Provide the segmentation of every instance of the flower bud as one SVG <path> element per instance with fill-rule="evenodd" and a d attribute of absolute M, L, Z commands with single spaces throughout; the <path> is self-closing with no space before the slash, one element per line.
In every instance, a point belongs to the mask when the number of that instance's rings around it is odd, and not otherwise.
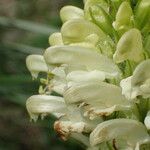
<path fill-rule="evenodd" d="M 133 19 L 133 14 L 132 9 L 129 3 L 130 2 L 125 2 L 127 1 L 123 2 L 122 3 L 120 6 L 116 15 L 116 19 L 114 23 L 113 21 L 113 26 L 115 29 L 116 30 L 121 34 L 122 34 L 126 31 L 132 27 Z"/>
<path fill-rule="evenodd" d="M 84 14 L 83 10 L 77 7 L 73 6 L 64 6 L 60 11 L 60 15 L 62 22 L 65 22 L 72 19 L 80 19 L 78 18 L 83 19 L 84 18 Z"/>
<path fill-rule="evenodd" d="M 114 61 L 117 63 L 123 62 L 123 61 L 127 60 L 131 60 L 137 62 L 141 61 L 143 58 L 143 52 L 142 37 L 140 31 L 137 29 L 134 28 L 124 33 L 118 42 L 116 50 L 113 56 Z"/>

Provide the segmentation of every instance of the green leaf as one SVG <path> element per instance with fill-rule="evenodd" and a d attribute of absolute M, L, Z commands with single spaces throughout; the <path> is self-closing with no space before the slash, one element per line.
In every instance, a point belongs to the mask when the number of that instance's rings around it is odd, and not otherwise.
<path fill-rule="evenodd" d="M 44 25 L 36 23 L 29 21 L 22 20 L 18 19 L 13 19 L 5 17 L 0 17 L 0 25 L 3 26 L 9 27 L 13 27 L 21 29 L 28 31 L 34 32 L 36 33 L 48 35 L 52 33 L 57 31 L 57 29 L 53 27 L 46 25 Z"/>

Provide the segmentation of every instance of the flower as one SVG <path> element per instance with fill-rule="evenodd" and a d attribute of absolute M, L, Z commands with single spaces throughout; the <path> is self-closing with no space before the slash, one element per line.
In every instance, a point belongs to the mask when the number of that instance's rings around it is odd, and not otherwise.
<path fill-rule="evenodd" d="M 150 0 L 124 1 L 119 0 L 117 1 L 112 0 L 108 1 L 102 0 L 84 0 L 84 10 L 73 6 L 66 6 L 61 9 L 60 16 L 63 23 L 60 32 L 51 34 L 49 38 L 50 47 L 46 49 L 43 55 L 31 55 L 27 57 L 26 62 L 28 68 L 33 78 L 37 78 L 40 71 L 47 74 L 47 79 L 40 79 L 41 83 L 39 90 L 39 95 L 34 95 L 27 99 L 26 107 L 32 120 L 36 121 L 40 115 L 43 119 L 47 115 L 52 114 L 58 119 L 54 124 L 54 128 L 58 133 L 62 139 L 66 140 L 70 137 L 75 139 L 84 144 L 88 150 L 99 150 L 116 149 L 137 150 L 150 150 L 150 61 L 150 8 Z"/>

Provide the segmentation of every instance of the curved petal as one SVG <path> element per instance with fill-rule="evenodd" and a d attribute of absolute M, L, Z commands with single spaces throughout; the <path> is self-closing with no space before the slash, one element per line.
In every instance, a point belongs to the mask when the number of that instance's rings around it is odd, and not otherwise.
<path fill-rule="evenodd" d="M 98 70 L 103 72 L 109 77 L 115 77 L 120 75 L 120 71 L 117 66 L 117 65 L 114 64 L 113 61 L 105 56 L 102 55 L 95 51 L 93 51 L 93 49 L 76 46 L 54 46 L 56 47 L 51 47 L 46 50 L 44 54 L 45 61 L 50 65 L 63 65 L 61 64 L 74 65 L 84 66 L 88 69 L 86 70 Z"/>
<path fill-rule="evenodd" d="M 112 120 L 106 121 L 102 123 L 99 124 L 90 135 L 90 142 L 92 146 L 111 140 L 119 138 L 119 139 L 123 139 L 123 140 L 127 141 L 127 144 L 134 149 L 138 149 L 139 145 L 143 143 L 150 142 L 150 137 L 146 130 L 145 126 L 141 123 L 135 120 L 127 119 L 114 119 Z"/>
<path fill-rule="evenodd" d="M 77 7 L 73 6 L 63 6 L 65 7 L 61 8 L 60 13 L 60 15 L 62 22 L 65 22 L 72 19 L 77 19 L 82 18 L 80 19 L 84 18 L 84 14 L 83 10 Z"/>
<path fill-rule="evenodd" d="M 138 62 L 142 60 L 143 58 L 143 52 L 142 37 L 140 31 L 138 29 L 132 28 L 134 29 L 131 29 L 123 34 L 119 41 L 117 45 L 117 48 L 115 54 L 113 56 L 114 61 L 118 63 L 122 62 L 129 59 L 130 60 L 134 60 L 132 61 Z"/>
<path fill-rule="evenodd" d="M 100 116 L 104 115 L 108 115 L 115 111 L 124 110 L 128 110 L 131 106 L 131 105 L 125 98 L 121 93 L 121 89 L 117 86 L 103 82 L 93 82 L 83 83 L 81 82 L 67 89 L 64 94 L 64 98 L 67 104 L 68 103 L 70 104 L 75 103 L 81 103 L 83 102 L 90 105 L 91 106 L 85 105 L 85 109 L 89 110 L 89 112 Z"/>
<path fill-rule="evenodd" d="M 102 101 L 102 105 L 105 105 L 104 102 L 107 103 L 112 103 L 117 102 L 118 104 L 121 103 L 126 103 L 126 99 L 125 98 L 121 93 L 121 88 L 117 86 L 112 84 L 107 84 L 109 83 L 99 81 L 99 82 L 80 83 L 79 83 L 76 85 L 74 85 L 66 90 L 64 94 L 65 100 L 68 103 L 75 103 L 84 101 L 86 102 L 94 105 L 95 102 L 95 104 L 100 103 L 100 104 L 97 105 L 101 105 L 101 100 Z"/>
<path fill-rule="evenodd" d="M 27 55 L 26 61 L 26 65 L 28 69 L 31 73 L 32 77 L 37 78 L 39 72 L 48 72 L 48 68 L 43 56 L 41 55 L 29 55 L 28 57 Z"/>
<path fill-rule="evenodd" d="M 55 116 L 55 112 L 57 115 L 57 113 L 62 114 L 66 113 L 66 106 L 63 98 L 61 97 L 56 96 L 40 95 L 34 95 L 29 98 L 28 99 L 26 103 L 26 106 L 29 114 L 31 118 L 32 119 L 36 121 L 37 120 L 39 115 L 41 115 L 43 117 L 47 115 L 48 114 L 54 114 Z"/>

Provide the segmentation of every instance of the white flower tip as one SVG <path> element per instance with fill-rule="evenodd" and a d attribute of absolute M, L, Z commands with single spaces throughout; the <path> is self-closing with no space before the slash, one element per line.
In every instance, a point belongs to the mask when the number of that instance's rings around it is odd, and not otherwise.
<path fill-rule="evenodd" d="M 26 60 L 26 64 L 29 71 L 30 71 L 33 78 L 37 78 L 37 77 L 40 71 L 41 72 L 48 72 L 48 68 L 46 64 L 43 56 L 41 55 L 31 55 L 27 56 Z"/>

